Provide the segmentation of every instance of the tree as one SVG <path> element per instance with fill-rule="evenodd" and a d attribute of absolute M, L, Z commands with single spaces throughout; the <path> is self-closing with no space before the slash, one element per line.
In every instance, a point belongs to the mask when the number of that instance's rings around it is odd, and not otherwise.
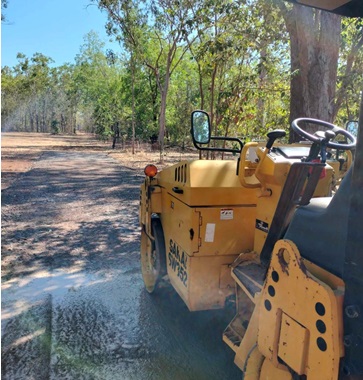
<path fill-rule="evenodd" d="M 167 98 L 170 82 L 170 78 L 188 49 L 184 40 L 184 36 L 189 18 L 189 2 L 176 0 L 162 0 L 147 2 L 108 0 L 97 0 L 100 9 L 105 10 L 108 14 L 109 21 L 108 28 L 109 33 L 115 35 L 119 40 L 124 42 L 125 47 L 145 65 L 154 75 L 160 96 L 159 133 L 160 151 L 163 152 L 166 121 L 166 112 Z"/>
<path fill-rule="evenodd" d="M 52 61 L 51 58 L 47 57 L 40 53 L 35 53 L 30 59 L 20 52 L 17 56 L 19 63 L 10 73 L 8 70 L 7 82 L 3 82 L 7 88 L 6 94 L 17 94 L 19 97 L 16 108 L 10 113 L 8 112 L 5 122 L 10 128 L 21 125 L 25 130 L 30 129 L 31 131 L 42 132 L 46 131 L 50 124 L 49 115 L 49 103 L 52 99 L 54 87 L 51 78 L 51 71 L 49 65 Z M 9 89 L 9 83 L 14 87 Z M 12 78 L 9 78 L 9 73 Z"/>
<path fill-rule="evenodd" d="M 290 108 L 290 122 L 297 117 L 309 117 L 321 119 L 330 122 L 334 121 L 346 95 L 347 88 L 352 79 L 351 71 L 358 51 L 363 44 L 362 29 L 361 25 L 357 34 L 360 35 L 351 46 L 350 52 L 345 63 L 345 73 L 337 93 L 339 55 L 340 49 L 342 20 L 340 16 L 330 13 L 295 4 L 291 7 L 279 0 L 278 4 L 282 12 L 290 38 L 291 67 Z M 291 131 L 290 136 L 290 142 L 296 141 L 299 137 Z"/>
<path fill-rule="evenodd" d="M 267 129 L 275 125 L 286 125 L 286 105 L 288 97 L 284 96 L 288 88 L 288 80 L 285 54 L 284 50 L 287 43 L 287 36 L 275 9 L 269 4 L 264 1 L 238 2 L 207 0 L 200 0 L 195 6 L 195 23 L 192 27 L 198 36 L 196 43 L 189 43 L 190 50 L 197 64 L 201 97 L 201 109 L 208 103 L 212 123 L 215 134 L 229 134 L 249 136 L 263 135 Z"/>
<path fill-rule="evenodd" d="M 341 46 L 340 53 L 340 60 L 341 64 L 338 67 L 338 75 L 336 95 L 334 111 L 334 118 L 337 117 L 342 124 L 350 120 L 358 120 L 359 114 L 360 95 L 363 84 L 363 19 L 352 19 L 344 18 L 342 22 Z"/>
<path fill-rule="evenodd" d="M 52 68 L 49 66 L 52 60 L 40 53 L 35 53 L 30 59 L 21 53 L 17 53 L 18 63 L 14 68 L 6 67 L 2 68 L 2 128 L 6 130 L 22 130 L 36 132 L 47 132 L 57 130 L 68 133 L 72 133 L 76 127 L 77 95 L 72 91 L 73 75 L 73 66 L 69 65 L 64 65 L 57 68 Z"/>
<path fill-rule="evenodd" d="M 76 64 L 74 72 L 74 88 L 77 92 L 80 99 L 79 108 L 84 114 L 91 113 L 93 118 L 90 121 L 92 125 L 88 126 L 89 130 L 94 131 L 101 137 L 106 137 L 112 134 L 111 127 L 114 123 L 119 122 L 122 110 L 120 92 L 121 85 L 118 75 L 118 66 L 116 63 L 116 57 L 113 57 L 114 62 L 104 54 L 104 44 L 100 39 L 96 32 L 90 31 L 84 38 L 84 44 L 80 47 L 80 52 L 76 57 Z"/>

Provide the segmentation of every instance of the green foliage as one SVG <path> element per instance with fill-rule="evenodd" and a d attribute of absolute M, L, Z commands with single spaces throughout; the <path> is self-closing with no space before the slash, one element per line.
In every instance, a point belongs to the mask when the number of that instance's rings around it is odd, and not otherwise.
<path fill-rule="evenodd" d="M 72 111 L 69 104 L 70 100 L 62 83 L 63 80 L 64 68 L 51 68 L 49 65 L 54 61 L 40 53 L 35 53 L 30 59 L 21 53 L 17 53 L 18 64 L 13 68 L 6 67 L 2 69 L 2 130 L 20 130 L 42 132 L 47 132 L 51 131 L 51 125 L 53 120 L 57 120 L 63 132 L 67 132 L 72 130 L 72 124 L 75 114 L 75 109 Z M 67 67 L 68 73 L 71 68 Z"/>
<path fill-rule="evenodd" d="M 122 135 L 148 141 L 151 135 L 159 135 L 163 124 L 167 143 L 182 146 L 190 144 L 190 111 L 201 107 L 210 113 L 214 133 L 221 136 L 229 135 L 250 139 L 264 137 L 267 131 L 274 128 L 288 128 L 290 83 L 289 41 L 284 20 L 270 0 L 141 0 L 92 0 L 109 17 L 106 26 L 107 33 L 120 43 L 120 51 L 105 51 L 105 45 L 93 31 L 87 34 L 73 65 L 51 67 L 52 59 L 36 52 L 31 58 L 19 53 L 16 67 L 2 67 L 2 129 L 8 129 L 71 134 L 77 129 L 93 132 L 105 140 L 113 134 L 112 127 L 117 122 Z M 356 119 L 358 114 L 358 99 L 363 77 L 362 21 L 343 20 L 337 84 L 337 120 L 342 125 L 349 119 Z"/>
<path fill-rule="evenodd" d="M 338 69 L 336 102 L 338 103 L 337 118 L 337 124 L 344 126 L 347 121 L 352 120 L 358 120 L 359 116 L 359 108 L 361 92 L 363 85 L 363 19 L 342 19 L 341 50 Z"/>

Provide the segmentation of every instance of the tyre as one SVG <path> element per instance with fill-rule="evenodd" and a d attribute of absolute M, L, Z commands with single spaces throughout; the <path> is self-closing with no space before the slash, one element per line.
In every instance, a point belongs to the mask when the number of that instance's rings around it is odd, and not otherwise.
<path fill-rule="evenodd" d="M 160 219 L 156 217 L 151 219 L 151 228 L 154 239 L 153 241 L 147 236 L 144 227 L 141 234 L 141 263 L 142 275 L 146 289 L 150 294 L 156 291 L 158 283 L 166 273 L 166 256 L 164 235 Z"/>

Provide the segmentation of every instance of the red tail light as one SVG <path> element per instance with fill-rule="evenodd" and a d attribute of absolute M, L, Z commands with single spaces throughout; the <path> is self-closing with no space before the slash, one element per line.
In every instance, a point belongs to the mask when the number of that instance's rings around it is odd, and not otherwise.
<path fill-rule="evenodd" d="M 151 178 L 152 178 L 156 175 L 158 171 L 156 166 L 151 164 L 150 164 L 146 166 L 144 170 L 145 175 Z"/>

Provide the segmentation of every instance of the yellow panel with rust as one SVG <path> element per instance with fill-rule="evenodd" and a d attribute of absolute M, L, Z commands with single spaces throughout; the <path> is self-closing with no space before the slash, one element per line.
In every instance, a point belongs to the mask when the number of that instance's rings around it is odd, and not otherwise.
<path fill-rule="evenodd" d="M 140 187 L 140 199 L 139 216 L 139 220 L 140 224 L 144 224 L 145 226 L 146 220 L 146 216 L 147 202 L 146 191 L 147 185 L 146 178 Z"/>
<path fill-rule="evenodd" d="M 253 241 L 253 232 L 254 208 L 248 207 L 238 207 L 231 209 L 217 208 L 196 209 L 185 204 L 169 194 L 163 188 L 162 193 L 162 207 L 163 211 L 160 216 L 165 238 L 167 262 L 167 269 L 171 282 L 190 310 L 203 310 L 223 307 L 226 297 L 234 292 L 233 282 L 230 274 L 230 270 L 226 273 L 226 266 L 232 263 L 245 246 L 252 247 Z M 214 240 L 206 243 L 206 226 L 214 224 L 213 231 L 208 232 L 207 240 Z M 235 234 L 236 230 L 242 231 L 246 229 L 245 233 Z"/>
<path fill-rule="evenodd" d="M 282 313 L 281 327 L 278 348 L 278 356 L 296 372 L 301 375 L 305 372 L 307 350 L 309 335 L 307 330 L 293 319 L 286 314 Z"/>
<path fill-rule="evenodd" d="M 151 186 L 150 205 L 150 206 L 151 213 L 158 213 L 158 214 L 162 212 L 162 192 L 160 187 L 158 186 Z"/>
<path fill-rule="evenodd" d="M 249 207 L 226 206 L 224 207 L 198 208 L 194 209 L 200 213 L 201 219 L 199 234 L 200 244 L 198 255 L 226 255 L 237 254 L 253 249 L 254 235 L 254 228 L 256 216 L 256 207 Z"/>
<path fill-rule="evenodd" d="M 145 177 L 144 181 L 140 187 L 140 198 L 139 219 L 140 223 L 145 225 L 149 223 L 149 219 L 152 213 L 161 213 L 162 211 L 161 188 L 158 186 L 156 178 Z"/>
<path fill-rule="evenodd" d="M 304 264 L 310 273 L 321 281 L 322 281 L 328 285 L 334 290 L 339 290 L 337 289 L 342 288 L 346 285 L 345 284 L 343 280 L 337 276 L 322 268 L 308 260 L 304 258 L 302 258 Z"/>
<path fill-rule="evenodd" d="M 261 380 L 261 369 L 265 360 L 264 359 L 264 358 L 258 350 L 257 346 L 255 346 L 249 354 L 247 361 L 247 365 L 243 368 L 244 372 L 243 380 Z M 267 377 L 266 380 L 271 379 L 270 377 Z M 269 371 L 268 376 L 272 375 Z M 283 380 L 280 377 L 279 380 Z"/>
<path fill-rule="evenodd" d="M 168 247 L 171 241 L 175 242 L 186 251 L 188 255 L 192 255 L 199 250 L 200 241 L 199 240 L 199 232 L 200 214 L 195 209 L 188 206 L 169 194 L 163 188 L 162 195 L 162 206 L 163 212 L 160 216 L 162 223 L 166 246 Z"/>
<path fill-rule="evenodd" d="M 257 301 L 251 317 L 249 321 L 247 329 L 245 334 L 239 346 L 236 350 L 236 353 L 234 361 L 237 366 L 242 370 L 246 367 L 249 354 L 255 345 L 257 345 L 257 338 L 259 318 L 259 313 L 260 303 Z M 237 306 L 239 309 L 243 307 L 242 305 Z M 259 366 L 256 371 L 260 369 Z"/>
<path fill-rule="evenodd" d="M 186 255 L 183 256 L 183 250 L 179 250 L 179 254 L 175 255 L 175 247 L 173 252 L 170 248 L 167 254 L 167 264 L 170 281 L 173 286 L 186 304 L 190 311 L 217 309 L 224 307 L 226 297 L 234 293 L 234 285 L 229 273 L 229 277 L 224 268 L 235 260 L 236 255 L 230 256 L 202 257 L 190 257 Z"/>
<path fill-rule="evenodd" d="M 291 380 L 293 379 L 292 375 L 288 369 L 286 367 L 282 366 L 279 368 L 275 367 L 269 360 L 265 359 L 262 365 L 260 374 L 259 375 L 258 380 Z"/>
<path fill-rule="evenodd" d="M 331 288 L 308 272 L 302 261 L 296 245 L 289 240 L 281 240 L 276 243 L 272 256 L 271 263 L 261 297 L 258 339 L 258 345 L 261 353 L 269 359 L 275 366 L 279 365 L 278 360 L 282 318 L 283 312 L 309 331 L 309 339 L 305 341 L 305 349 L 295 349 L 286 360 L 286 364 L 291 366 L 300 361 L 304 362 L 303 353 L 307 352 L 305 366 L 302 372 L 306 375 L 309 380 L 335 380 L 338 376 L 340 353 L 340 326 L 341 320 L 338 315 L 342 313 L 340 300 Z M 291 355 L 300 356 L 291 359 Z"/>
<path fill-rule="evenodd" d="M 190 207 L 163 190 L 162 199 L 162 205 L 163 213 L 160 215 L 163 227 L 166 244 L 167 246 L 170 240 L 177 242 L 190 256 L 197 255 L 205 256 L 234 255 L 253 248 L 254 229 L 255 221 L 255 207 L 228 206 L 205 208 L 198 208 Z M 240 234 L 235 232 L 240 230 Z"/>
<path fill-rule="evenodd" d="M 236 255 L 231 256 L 201 257 L 190 257 L 189 298 L 187 305 L 190 311 L 205 310 L 223 308 L 225 304 L 225 298 L 235 292 L 234 285 L 229 286 L 225 286 L 226 281 L 233 285 L 233 280 L 227 280 L 224 270 L 225 266 L 230 264 L 235 260 Z"/>

